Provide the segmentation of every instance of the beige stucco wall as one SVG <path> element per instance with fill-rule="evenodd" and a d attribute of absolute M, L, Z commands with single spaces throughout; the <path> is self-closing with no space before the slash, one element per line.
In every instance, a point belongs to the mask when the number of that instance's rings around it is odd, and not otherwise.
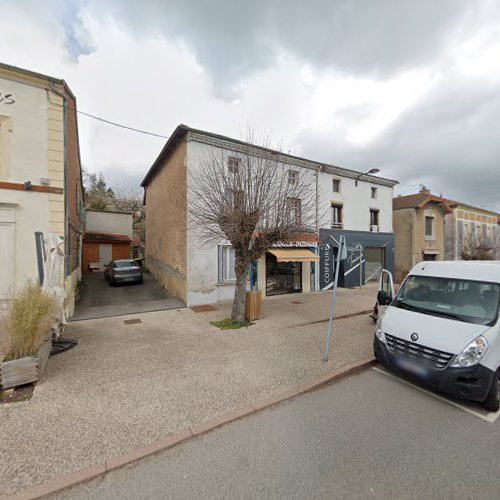
<path fill-rule="evenodd" d="M 48 132 L 47 141 L 48 175 L 51 186 L 64 189 L 64 125 L 63 98 L 52 92 L 47 92 L 47 102 L 48 106 L 47 127 Z M 49 230 L 61 236 L 65 236 L 65 207 L 64 194 L 59 194 L 49 193 Z"/>
<path fill-rule="evenodd" d="M 444 260 L 444 215 L 438 207 L 433 205 L 428 205 L 425 207 L 417 209 L 412 208 L 393 210 L 393 220 L 395 240 L 395 279 L 399 282 L 402 280 L 415 264 L 423 260 L 425 251 L 436 252 L 436 260 Z M 435 217 L 434 230 L 434 238 L 425 238 L 425 218 L 427 215 Z"/>
<path fill-rule="evenodd" d="M 436 255 L 436 260 L 444 260 L 444 216 L 442 212 L 437 206 L 428 205 L 416 211 L 416 245 L 414 251 L 415 257 L 414 264 L 422 260 L 425 250 L 430 251 L 438 252 Z M 434 229 L 434 238 L 432 239 L 425 237 L 425 216 L 432 216 L 435 218 Z"/>
<path fill-rule="evenodd" d="M 186 302 L 186 294 L 187 250 L 186 246 L 187 232 L 187 195 L 186 190 L 187 170 L 186 166 L 187 158 L 187 151 L 186 142 L 182 141 L 173 151 L 151 181 L 146 190 L 146 266 L 171 294 Z"/>
<path fill-rule="evenodd" d="M 133 232 L 133 221 L 131 213 L 124 213 L 87 209 L 86 214 L 86 231 L 89 232 L 115 233 L 128 235 L 132 240 Z"/>
<path fill-rule="evenodd" d="M 415 214 L 415 209 L 409 207 L 408 209 L 393 210 L 393 223 L 395 242 L 395 280 L 398 282 L 402 281 L 413 264 L 413 229 Z"/>

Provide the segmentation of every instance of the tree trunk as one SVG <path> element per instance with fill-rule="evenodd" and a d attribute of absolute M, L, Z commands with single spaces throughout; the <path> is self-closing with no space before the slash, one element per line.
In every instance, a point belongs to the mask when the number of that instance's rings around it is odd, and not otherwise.
<path fill-rule="evenodd" d="M 234 299 L 232 309 L 231 318 L 236 321 L 245 321 L 246 288 L 246 285 L 249 268 L 249 264 L 236 261 L 235 266 L 236 282 Z"/>

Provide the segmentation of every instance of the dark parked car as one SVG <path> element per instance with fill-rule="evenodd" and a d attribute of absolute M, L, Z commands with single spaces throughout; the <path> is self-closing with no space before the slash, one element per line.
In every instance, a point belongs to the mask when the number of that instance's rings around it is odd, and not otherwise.
<path fill-rule="evenodd" d="M 120 259 L 118 260 L 113 260 L 105 266 L 104 276 L 111 286 L 118 283 L 143 283 L 143 270 L 136 261 L 129 259 Z"/>

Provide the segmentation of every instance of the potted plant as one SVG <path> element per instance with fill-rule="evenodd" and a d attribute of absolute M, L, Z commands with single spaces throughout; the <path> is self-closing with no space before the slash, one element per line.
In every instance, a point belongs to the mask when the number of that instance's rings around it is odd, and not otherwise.
<path fill-rule="evenodd" d="M 54 299 L 43 290 L 38 284 L 28 281 L 12 301 L 10 308 L 4 321 L 6 334 L 6 346 L 4 350 L 4 358 L 0 365 L 0 388 L 5 389 L 38 381 L 43 375 L 52 347 L 51 330 L 54 319 L 55 303 Z"/>

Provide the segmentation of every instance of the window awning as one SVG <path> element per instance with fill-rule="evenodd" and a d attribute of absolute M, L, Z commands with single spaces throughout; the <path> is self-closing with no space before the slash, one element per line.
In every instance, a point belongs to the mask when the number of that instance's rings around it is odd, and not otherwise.
<path fill-rule="evenodd" d="M 277 258 L 277 262 L 316 262 L 320 260 L 320 257 L 309 250 L 304 248 L 284 248 L 280 249 L 271 249 L 268 251 Z"/>

